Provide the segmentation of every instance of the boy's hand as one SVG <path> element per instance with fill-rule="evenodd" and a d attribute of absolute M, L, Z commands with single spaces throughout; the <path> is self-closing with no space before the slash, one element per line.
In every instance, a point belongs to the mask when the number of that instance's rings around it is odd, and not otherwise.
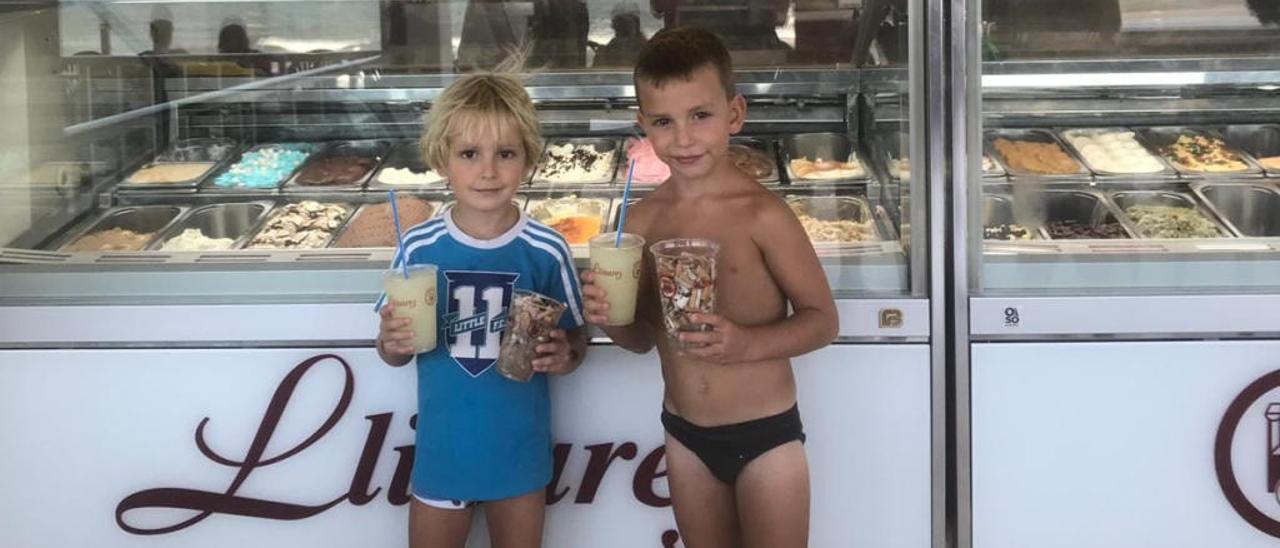
<path fill-rule="evenodd" d="M 684 353 L 712 363 L 723 364 L 737 363 L 751 361 L 749 347 L 753 342 L 745 329 L 720 315 L 712 314 L 694 314 L 689 318 L 693 322 L 709 325 L 713 330 L 706 332 L 687 332 L 679 334 L 680 340 L 687 343 L 701 344 L 702 346 L 680 350 Z"/>
<path fill-rule="evenodd" d="M 603 325 L 607 323 L 607 312 L 610 306 L 606 300 L 607 294 L 604 289 L 594 284 L 595 276 L 594 271 L 587 269 L 580 274 L 581 284 L 581 291 L 584 298 L 583 309 L 587 322 L 597 325 Z"/>
<path fill-rule="evenodd" d="M 565 331 L 561 329 L 556 329 L 548 333 L 546 340 L 537 345 L 536 350 L 538 356 L 532 363 L 532 367 L 535 372 L 541 372 L 551 374 L 566 374 L 573 371 L 575 367 L 570 344 Z"/>
<path fill-rule="evenodd" d="M 411 356 L 416 354 L 412 345 L 413 331 L 409 329 L 412 320 L 405 318 L 396 318 L 392 317 L 393 305 L 388 301 L 380 310 L 380 327 L 377 344 L 386 353 L 392 355 Z"/>

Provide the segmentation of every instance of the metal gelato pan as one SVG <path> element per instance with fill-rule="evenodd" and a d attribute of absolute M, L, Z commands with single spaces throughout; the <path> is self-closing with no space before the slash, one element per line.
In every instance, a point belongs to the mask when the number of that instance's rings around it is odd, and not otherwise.
<path fill-rule="evenodd" d="M 1280 192 L 1271 186 L 1262 184 L 1229 184 L 1197 183 L 1192 185 L 1193 192 L 1202 199 L 1213 212 L 1237 235 L 1243 237 L 1280 237 Z"/>
<path fill-rule="evenodd" d="M 1025 219 L 1021 223 L 1016 214 L 1012 196 L 988 193 L 983 195 L 983 206 L 982 219 L 984 231 L 983 240 L 1006 241 L 1017 241 L 1035 239 L 1047 239 L 1047 236 L 1040 227 L 1029 219 Z"/>
<path fill-rule="evenodd" d="M 1260 175 L 1261 171 L 1247 155 L 1234 148 L 1215 132 L 1204 129 L 1197 129 L 1177 126 L 1147 128 L 1138 133 L 1183 176 L 1196 178 L 1254 176 Z M 1199 166 L 1184 164 L 1178 160 L 1177 152 L 1181 150 L 1191 151 L 1186 147 L 1178 147 L 1177 143 L 1181 137 L 1197 138 L 1221 144 L 1222 152 L 1229 158 L 1233 158 L 1236 165 L 1230 169 L 1225 166 L 1211 169 L 1206 165 Z"/>
<path fill-rule="evenodd" d="M 753 175 L 759 183 L 767 185 L 778 184 L 780 180 L 777 164 L 777 157 L 772 141 L 753 137 L 733 137 L 730 142 L 730 159 L 735 161 L 742 159 L 743 163 L 738 165 L 749 164 L 752 158 L 758 160 L 756 167 L 762 168 L 756 173 L 748 169 L 742 169 L 749 175 Z"/>
<path fill-rule="evenodd" d="M 1280 126 L 1274 125 L 1233 125 L 1223 129 L 1222 133 L 1228 145 L 1243 151 L 1250 156 L 1261 169 L 1269 176 L 1280 177 Z"/>
<path fill-rule="evenodd" d="M 282 204 L 268 214 L 267 218 L 253 231 L 253 235 L 245 244 L 246 249 L 317 249 L 327 247 L 335 235 L 340 232 L 351 215 L 353 208 L 350 204 L 307 201 Z M 341 213 L 333 221 L 332 226 L 322 226 L 322 220 L 329 218 L 321 214 L 327 209 L 323 206 L 337 206 Z M 284 219 L 284 215 L 295 213 L 295 219 Z M 255 247 L 255 240 L 264 240 Z M 306 236 L 299 239 L 298 235 L 305 232 Z M 303 206 L 311 206 L 310 211 Z"/>
<path fill-rule="evenodd" d="M 533 179 L 533 184 L 554 185 L 577 184 L 608 184 L 613 181 L 622 150 L 617 140 L 605 138 L 579 138 L 575 139 L 559 139 L 548 142 Z M 594 154 L 596 158 L 590 165 L 597 173 L 593 175 L 574 173 L 584 166 L 578 165 L 565 165 L 558 163 L 552 166 L 551 147 L 563 147 L 567 145 L 574 146 L 573 157 L 570 163 L 586 162 L 588 156 Z M 578 149 L 588 149 L 579 158 Z M 603 167 L 597 168 L 599 162 L 604 162 Z"/>
<path fill-rule="evenodd" d="M 1093 173 L 1103 179 L 1152 179 L 1156 182 L 1177 178 L 1177 172 L 1138 132 L 1122 127 L 1106 127 L 1102 128 L 1078 128 L 1059 130 L 1059 136 L 1077 158 L 1081 160 Z"/>
<path fill-rule="evenodd" d="M 783 162 L 791 185 L 831 184 L 844 182 L 865 183 L 870 178 L 866 160 L 856 151 L 849 140 L 845 135 L 836 133 L 809 133 L 786 136 L 782 141 Z M 802 176 L 796 172 L 796 167 L 807 163 L 819 163 L 834 168 L 839 163 L 849 163 L 854 164 L 848 173 L 824 173 L 820 171 Z"/>
<path fill-rule="evenodd" d="M 154 206 L 136 206 L 115 208 L 107 211 L 100 217 L 64 241 L 59 250 L 65 252 L 131 251 L 141 251 L 147 248 L 157 236 L 169 227 L 187 208 L 168 205 L 156 205 Z"/>
<path fill-rule="evenodd" d="M 1092 192 L 1068 190 L 1053 190 L 1027 196 L 1036 201 L 1035 205 L 1044 220 L 1043 228 L 1048 238 L 1060 240 L 1083 239 L 1123 239 L 1135 237 L 1133 230 L 1122 221 L 1122 216 L 1110 206 L 1103 196 Z"/>
<path fill-rule="evenodd" d="M 1230 237 L 1232 232 L 1215 219 L 1214 215 L 1200 206 L 1192 196 L 1180 192 L 1166 191 L 1124 191 L 1112 193 L 1110 197 L 1139 235 L 1145 238 L 1213 238 Z M 1147 208 L 1176 208 L 1187 212 L 1176 218 L 1161 214 L 1159 210 L 1147 212 L 1146 216 L 1138 215 L 1133 208 Z"/>
<path fill-rule="evenodd" d="M 200 188 L 200 192 L 205 193 L 234 194 L 251 194 L 274 193 L 279 189 L 280 184 L 292 177 L 299 167 L 306 163 L 306 159 L 287 170 L 281 170 L 280 177 L 274 177 L 275 181 L 270 184 L 259 186 L 243 186 L 219 185 L 218 181 L 225 176 L 230 177 L 234 169 L 250 169 L 243 164 L 249 156 L 274 147 L 283 147 L 295 149 L 309 157 L 317 150 L 317 146 L 310 143 L 295 143 L 276 143 L 256 145 L 242 152 L 235 162 L 229 162 L 212 174 L 206 177 Z"/>
<path fill-rule="evenodd" d="M 330 247 L 339 248 L 364 247 L 371 247 L 368 235 L 361 241 L 360 235 L 353 232 L 353 227 L 361 227 L 361 225 L 369 225 L 378 229 L 390 240 L 395 239 L 394 221 L 392 216 L 387 216 L 390 212 L 389 208 L 385 210 L 384 219 L 377 219 L 370 215 L 375 215 L 375 208 L 386 205 L 390 200 L 385 200 L 378 203 L 369 203 L 361 206 L 335 235 L 330 243 Z M 399 199 L 412 198 L 424 201 L 431 209 L 427 221 L 440 215 L 444 208 L 443 201 L 429 199 L 424 196 L 407 193 L 396 194 Z M 402 207 L 400 213 L 402 220 L 402 230 L 409 231 L 412 227 L 426 222 L 408 218 Z M 395 247 L 394 242 L 386 247 Z M 358 241 L 351 241 L 354 237 Z"/>
<path fill-rule="evenodd" d="M 442 189 L 447 186 L 444 178 L 429 167 L 421 155 L 421 150 L 419 141 L 402 141 L 394 145 L 378 172 L 369 184 L 369 188 L 386 189 Z"/>
<path fill-rule="evenodd" d="M 209 238 L 234 240 L 228 249 L 238 249 L 244 245 L 249 236 L 260 223 L 273 204 L 269 202 L 246 202 L 242 203 L 214 204 L 195 208 L 163 232 L 147 249 L 160 251 L 166 243 L 189 229 L 199 230 L 202 235 Z"/>
<path fill-rule="evenodd" d="M 611 199 L 605 198 L 570 196 L 530 199 L 526 208 L 527 214 L 536 221 L 546 224 L 562 235 L 571 246 L 585 246 L 591 238 L 605 231 L 609 220 Z"/>
<path fill-rule="evenodd" d="M 815 248 L 837 246 L 862 242 L 870 242 L 883 241 L 888 239 L 877 222 L 867 201 L 863 197 L 841 196 L 787 196 L 785 200 L 799 219 Z"/>
<path fill-rule="evenodd" d="M 359 192 L 377 170 L 389 147 L 389 142 L 374 140 L 346 141 L 328 143 L 310 157 L 292 176 L 282 189 L 284 193 Z M 363 172 L 347 171 L 347 168 L 363 169 Z M 336 178 L 339 182 L 329 182 Z"/>
<path fill-rule="evenodd" d="M 1014 179 L 1033 180 L 1057 183 L 1068 182 L 1073 183 L 1090 180 L 1090 172 L 1073 154 L 1070 149 L 1050 131 L 1038 129 L 1000 129 L 987 131 L 985 136 L 986 146 Z M 1059 162 L 1059 166 L 1049 166 L 1050 157 Z M 1034 147 L 1024 150 L 1018 149 L 1018 147 Z M 1043 165 L 1043 169 L 1036 168 Z"/>

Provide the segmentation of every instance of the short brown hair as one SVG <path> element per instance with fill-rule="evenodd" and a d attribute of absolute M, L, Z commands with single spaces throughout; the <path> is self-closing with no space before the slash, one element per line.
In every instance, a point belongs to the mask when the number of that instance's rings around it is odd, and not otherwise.
<path fill-rule="evenodd" d="M 522 84 L 515 76 L 503 73 L 488 73 L 464 76 L 448 86 L 431 107 L 425 121 L 420 143 L 423 159 L 433 168 L 438 170 L 447 165 L 450 149 L 449 136 L 458 133 L 473 135 L 477 132 L 486 132 L 485 137 L 495 137 L 507 123 L 519 133 L 526 156 L 526 166 L 533 166 L 542 154 L 542 138 L 536 109 Z"/>
<path fill-rule="evenodd" d="M 653 36 L 640 51 L 632 79 L 637 83 L 642 82 L 658 87 L 676 78 L 688 80 L 695 71 L 705 66 L 711 66 L 716 70 L 727 98 L 733 98 L 737 92 L 734 84 L 732 63 L 728 50 L 718 36 L 707 30 L 690 27 L 664 29 Z"/>

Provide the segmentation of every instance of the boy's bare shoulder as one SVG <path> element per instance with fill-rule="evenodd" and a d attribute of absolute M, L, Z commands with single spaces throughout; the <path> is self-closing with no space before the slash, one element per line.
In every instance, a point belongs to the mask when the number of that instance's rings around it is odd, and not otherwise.
<path fill-rule="evenodd" d="M 737 193 L 736 198 L 744 204 L 751 214 L 753 221 L 774 222 L 783 221 L 794 215 L 784 199 L 774 192 L 759 184 L 755 184 Z"/>

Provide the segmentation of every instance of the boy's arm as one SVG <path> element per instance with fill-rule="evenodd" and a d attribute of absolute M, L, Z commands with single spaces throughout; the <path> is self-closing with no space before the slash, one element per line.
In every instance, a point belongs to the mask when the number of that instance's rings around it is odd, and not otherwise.
<path fill-rule="evenodd" d="M 764 206 L 753 228 L 753 238 L 758 244 L 769 272 L 790 303 L 794 313 L 781 321 L 767 325 L 746 327 L 737 325 L 719 315 L 694 315 L 692 321 L 711 324 L 712 332 L 681 334 L 683 340 L 708 344 L 704 347 L 684 351 L 694 356 L 718 363 L 736 363 L 796 357 L 821 348 L 831 343 L 838 334 L 838 315 L 825 274 L 809 239 L 798 219 L 778 197 Z"/>

